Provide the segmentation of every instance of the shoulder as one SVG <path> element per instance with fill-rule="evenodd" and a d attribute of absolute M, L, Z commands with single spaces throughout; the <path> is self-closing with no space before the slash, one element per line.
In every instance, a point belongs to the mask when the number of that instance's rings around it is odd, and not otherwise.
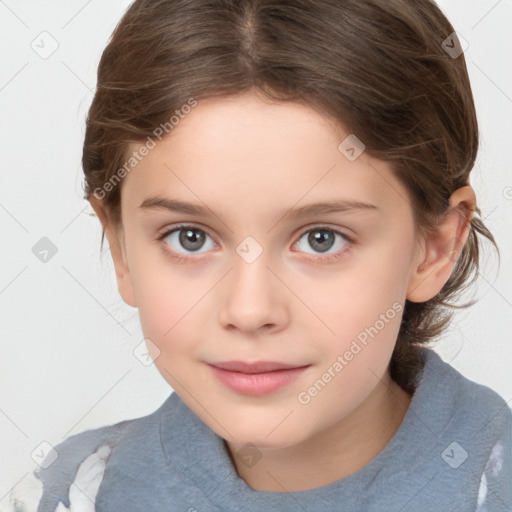
<path fill-rule="evenodd" d="M 512 510 L 512 488 L 510 484 L 512 477 L 512 413 L 509 403 L 493 389 L 470 380 L 434 353 L 429 353 L 421 390 L 423 407 L 422 412 L 424 418 L 429 414 L 442 442 L 446 445 L 443 456 L 452 459 L 446 463 L 454 462 L 453 455 L 460 456 L 459 462 L 461 466 L 457 471 L 461 474 L 465 467 L 471 473 L 470 478 L 477 486 L 477 511 L 494 510 Z M 503 508 L 505 503 L 510 508 Z"/>
<path fill-rule="evenodd" d="M 95 512 L 95 501 L 112 453 L 122 446 L 129 446 L 134 439 L 141 440 L 141 432 L 145 432 L 154 425 L 159 409 L 149 415 L 82 432 L 69 437 L 54 447 L 49 447 L 45 457 L 39 465 L 21 481 L 11 493 L 8 512 L 65 512 L 75 510 Z"/>
<path fill-rule="evenodd" d="M 10 510 L 14 512 L 36 512 L 41 511 L 63 512 L 70 509 L 71 503 L 75 506 L 75 502 L 81 505 L 86 500 L 94 501 L 103 476 L 108 458 L 120 435 L 123 431 L 133 420 L 128 420 L 113 425 L 85 431 L 69 437 L 54 447 L 48 447 L 46 455 L 42 462 L 17 485 L 10 495 Z M 84 507 L 84 511 L 90 510 Z"/>
<path fill-rule="evenodd" d="M 473 426 L 486 431 L 495 433 L 512 430 L 512 414 L 508 403 L 495 391 L 487 386 L 474 382 L 462 374 L 450 364 L 442 360 L 438 354 L 429 349 L 427 361 L 424 372 L 425 374 L 423 395 L 435 398 L 438 402 L 438 406 L 446 409 L 441 416 L 452 423 L 458 419 L 463 420 L 468 427 Z"/>

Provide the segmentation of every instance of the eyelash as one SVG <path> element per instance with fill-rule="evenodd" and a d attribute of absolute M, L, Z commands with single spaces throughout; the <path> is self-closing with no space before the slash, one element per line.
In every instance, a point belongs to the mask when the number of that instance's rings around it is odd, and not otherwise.
<path fill-rule="evenodd" d="M 351 249 L 354 243 L 354 239 L 344 233 L 325 225 L 320 225 L 310 227 L 301 233 L 294 245 L 306 234 L 312 231 L 316 231 L 325 230 L 341 236 L 347 243 L 345 247 L 335 253 L 325 256 L 316 256 L 316 257 L 304 254 L 305 259 L 312 262 L 330 262 L 344 258 Z M 161 233 L 160 233 L 156 240 L 159 241 L 163 241 L 166 237 L 175 232 L 191 228 L 205 233 L 213 239 L 212 235 L 206 230 L 204 228 L 195 226 L 191 224 L 180 224 Z M 163 250 L 178 263 L 184 263 L 197 258 L 194 256 L 183 256 L 171 250 L 167 244 L 163 243 Z"/>

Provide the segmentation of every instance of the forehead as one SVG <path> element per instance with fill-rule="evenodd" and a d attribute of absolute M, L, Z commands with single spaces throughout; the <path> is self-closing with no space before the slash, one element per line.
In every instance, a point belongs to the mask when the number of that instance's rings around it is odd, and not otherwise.
<path fill-rule="evenodd" d="M 392 173 L 389 164 L 372 158 L 364 152 L 354 161 L 349 160 L 339 148 L 340 143 L 350 134 L 311 108 L 297 103 L 275 103 L 249 93 L 241 96 L 203 100 L 179 121 L 167 137 L 157 143 L 126 177 L 123 187 L 123 205 L 137 208 L 146 197 L 158 195 L 203 202 L 212 208 L 227 204 L 232 208 L 241 208 L 262 214 L 262 210 L 329 199 L 361 200 L 386 208 L 398 207 L 397 200 L 403 202 L 407 192 Z M 137 151 L 142 145 L 133 145 L 131 149 Z"/>

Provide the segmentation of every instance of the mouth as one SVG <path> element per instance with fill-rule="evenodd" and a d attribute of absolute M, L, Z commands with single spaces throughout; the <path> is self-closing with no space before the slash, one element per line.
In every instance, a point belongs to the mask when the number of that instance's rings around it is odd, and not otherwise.
<path fill-rule="evenodd" d="M 240 394 L 255 396 L 265 395 L 276 391 L 283 388 L 291 383 L 299 377 L 310 365 L 304 365 L 300 366 L 296 365 L 277 362 L 263 361 L 250 363 L 241 361 L 228 361 L 222 362 L 208 363 L 214 375 L 223 385 Z"/>

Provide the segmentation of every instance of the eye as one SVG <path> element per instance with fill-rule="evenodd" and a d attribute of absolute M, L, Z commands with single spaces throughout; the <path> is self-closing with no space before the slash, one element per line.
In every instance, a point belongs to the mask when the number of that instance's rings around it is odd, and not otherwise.
<path fill-rule="evenodd" d="M 201 253 L 206 252 L 215 247 L 215 244 L 209 235 L 205 231 L 194 226 L 179 226 L 162 234 L 158 239 L 163 241 L 175 252 L 179 254 Z"/>
<path fill-rule="evenodd" d="M 350 241 L 349 237 L 333 229 L 325 227 L 317 227 L 305 232 L 296 243 L 297 247 L 303 252 L 311 254 L 324 254 L 322 253 L 332 254 L 344 249 L 346 245 L 348 245 Z M 311 247 L 313 251 L 308 250 Z"/>

